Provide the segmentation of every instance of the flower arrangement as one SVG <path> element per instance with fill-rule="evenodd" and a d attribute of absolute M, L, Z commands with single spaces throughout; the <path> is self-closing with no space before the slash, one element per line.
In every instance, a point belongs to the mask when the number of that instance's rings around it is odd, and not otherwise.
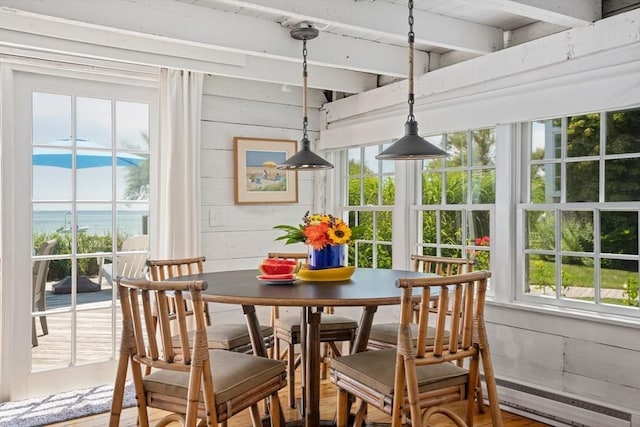
<path fill-rule="evenodd" d="M 347 244 L 356 239 L 361 237 L 363 230 L 359 227 L 351 227 L 341 219 L 329 214 L 310 214 L 307 212 L 303 218 L 303 223 L 297 226 L 285 225 L 277 225 L 272 228 L 283 230 L 285 234 L 276 238 L 276 240 L 285 240 L 285 244 L 304 243 L 309 245 L 316 249 L 322 249 L 330 245 L 338 245 Z"/>

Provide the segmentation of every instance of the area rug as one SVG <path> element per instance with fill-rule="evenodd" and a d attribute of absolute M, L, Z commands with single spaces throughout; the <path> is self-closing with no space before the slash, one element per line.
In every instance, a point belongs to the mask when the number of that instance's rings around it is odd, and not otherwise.
<path fill-rule="evenodd" d="M 111 384 L 84 389 L 81 389 L 34 399 L 10 402 L 0 403 L 0 427 L 38 427 L 82 417 L 103 413 L 110 412 L 113 388 Z M 123 407 L 130 407 L 135 405 L 135 399 L 132 384 L 128 382 L 125 389 Z"/>

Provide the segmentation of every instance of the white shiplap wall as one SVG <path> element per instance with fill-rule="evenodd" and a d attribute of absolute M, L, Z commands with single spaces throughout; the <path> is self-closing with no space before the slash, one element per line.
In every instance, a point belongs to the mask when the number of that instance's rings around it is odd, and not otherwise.
<path fill-rule="evenodd" d="M 298 203 L 286 204 L 238 205 L 234 203 L 234 163 L 233 138 L 239 136 L 244 137 L 300 140 L 302 133 L 302 93 L 299 87 L 284 87 L 280 85 L 215 76 L 205 76 L 202 110 L 201 166 L 202 216 L 202 253 L 207 259 L 205 266 L 206 271 L 231 270 L 256 268 L 268 251 L 305 251 L 305 247 L 301 245 L 284 245 L 273 240 L 281 233 L 271 228 L 278 224 L 299 224 L 306 210 L 313 210 L 315 176 L 313 172 L 298 172 Z M 308 97 L 309 137 L 312 143 L 318 138 L 319 122 L 319 109 L 325 101 L 323 91 L 309 90 Z M 223 322 L 244 322 L 240 308 L 216 305 L 213 312 L 225 311 Z M 258 309 L 261 322 L 267 322 L 268 318 L 265 309 Z"/>

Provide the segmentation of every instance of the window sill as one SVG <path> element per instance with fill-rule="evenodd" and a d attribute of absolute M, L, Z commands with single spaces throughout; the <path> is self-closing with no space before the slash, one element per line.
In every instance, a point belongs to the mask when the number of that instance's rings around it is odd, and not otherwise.
<path fill-rule="evenodd" d="M 493 307 L 501 309 L 529 312 L 537 315 L 552 316 L 606 325 L 621 326 L 630 328 L 640 330 L 640 319 L 631 317 L 608 313 L 602 313 L 578 309 L 574 308 L 557 306 L 545 304 L 535 304 L 521 301 L 505 302 L 491 299 L 487 299 L 486 303 L 488 307 Z"/>

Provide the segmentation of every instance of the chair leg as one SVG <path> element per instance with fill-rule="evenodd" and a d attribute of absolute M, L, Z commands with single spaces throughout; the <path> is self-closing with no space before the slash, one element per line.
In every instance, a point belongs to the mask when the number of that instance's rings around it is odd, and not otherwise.
<path fill-rule="evenodd" d="M 367 413 L 368 405 L 365 401 L 361 400 L 359 405 L 358 406 L 354 421 L 354 426 L 358 426 L 365 425 L 365 422 Z"/>
<path fill-rule="evenodd" d="M 269 350 L 269 357 L 275 359 L 281 359 L 280 350 L 280 341 L 276 336 L 275 329 L 274 332 L 274 337 L 273 346 Z M 270 312 L 270 326 L 274 329 L 276 319 L 279 317 L 279 308 L 275 306 L 272 306 Z"/>
<path fill-rule="evenodd" d="M 270 349 L 269 350 L 269 357 L 276 360 L 285 360 L 286 356 L 286 350 L 285 350 L 281 352 L 280 341 L 280 340 L 277 336 L 276 332 L 274 329 L 273 338 L 273 343 Z"/>
<path fill-rule="evenodd" d="M 262 427 L 262 424 L 260 412 L 257 404 L 254 404 L 250 406 L 250 415 L 253 427 Z"/>
<path fill-rule="evenodd" d="M 269 399 L 270 404 L 269 406 L 269 410 L 271 423 L 271 427 L 281 427 L 283 419 L 283 415 L 282 410 L 277 392 L 274 392 Z"/>
<path fill-rule="evenodd" d="M 40 315 L 40 321 L 43 333 L 43 335 L 48 335 L 48 330 L 46 316 L 42 315 L 41 317 Z"/>
<path fill-rule="evenodd" d="M 337 427 L 347 427 L 349 406 L 348 402 L 349 398 L 347 392 L 341 389 L 338 389 L 337 401 L 337 405 L 336 409 L 337 415 L 336 421 Z"/>
<path fill-rule="evenodd" d="M 478 378 L 475 392 L 476 394 L 476 402 L 477 408 L 479 413 L 482 414 L 485 412 L 485 408 L 483 394 L 482 385 L 480 375 L 478 375 Z"/>
<path fill-rule="evenodd" d="M 39 316 L 42 329 L 43 335 L 48 335 L 48 329 L 47 325 L 46 316 L 42 315 L 40 316 Z M 38 300 L 37 303 L 37 310 L 38 312 L 42 312 L 46 310 L 45 301 L 44 296 Z"/>
<path fill-rule="evenodd" d="M 287 354 L 288 388 L 288 402 L 290 408 L 295 408 L 295 373 L 296 365 L 295 360 L 296 360 L 294 348 L 294 344 L 289 344 Z"/>
<path fill-rule="evenodd" d="M 492 425 L 495 427 L 502 427 L 503 425 L 499 403 L 492 361 L 488 344 L 485 344 L 480 349 L 481 360 L 485 377 L 490 413 L 491 411 Z M 483 340 L 486 342 L 486 338 Z"/>
<path fill-rule="evenodd" d="M 481 379 L 479 374 L 478 376 L 477 382 L 475 390 L 475 396 L 478 413 L 483 414 L 485 413 L 485 409 Z M 457 366 L 462 367 L 464 365 L 462 360 L 457 360 Z"/>
<path fill-rule="evenodd" d="M 328 366 L 328 361 L 331 356 L 331 350 L 329 346 L 329 343 L 326 342 L 322 344 L 323 348 L 321 358 L 321 368 L 320 373 L 321 373 L 320 377 L 323 381 L 327 378 Z"/>
<path fill-rule="evenodd" d="M 32 347 L 38 346 L 38 342 L 36 330 L 35 321 L 35 317 L 32 317 Z"/>
<path fill-rule="evenodd" d="M 109 427 L 115 427 L 119 425 L 124 395 L 125 385 L 129 361 L 128 354 L 121 352 L 116 373 L 116 378 L 113 390 L 111 405 Z"/>

